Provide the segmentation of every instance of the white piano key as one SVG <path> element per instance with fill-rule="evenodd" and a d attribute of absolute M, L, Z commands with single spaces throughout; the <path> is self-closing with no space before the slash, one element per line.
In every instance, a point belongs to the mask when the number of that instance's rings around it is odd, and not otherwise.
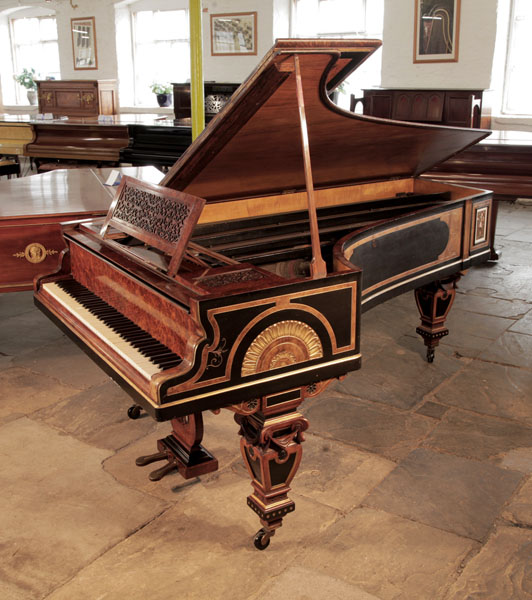
<path fill-rule="evenodd" d="M 88 328 L 103 341 L 114 349 L 120 356 L 137 370 L 145 378 L 150 379 L 153 375 L 162 371 L 162 369 L 151 362 L 151 360 L 142 354 L 132 345 L 94 315 L 74 298 L 66 292 L 56 283 L 51 282 L 43 284 L 42 288 L 43 292 L 52 297 L 74 315 Z"/>

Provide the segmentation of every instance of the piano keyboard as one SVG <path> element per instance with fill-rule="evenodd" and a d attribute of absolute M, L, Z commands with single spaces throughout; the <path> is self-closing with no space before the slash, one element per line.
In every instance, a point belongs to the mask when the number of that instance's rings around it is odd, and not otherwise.
<path fill-rule="evenodd" d="M 181 364 L 182 359 L 169 348 L 154 338 L 148 333 L 88 289 L 74 279 L 56 282 L 44 283 L 43 288 L 47 294 L 54 298 L 79 320 L 145 377 L 149 379 L 152 375 Z"/>

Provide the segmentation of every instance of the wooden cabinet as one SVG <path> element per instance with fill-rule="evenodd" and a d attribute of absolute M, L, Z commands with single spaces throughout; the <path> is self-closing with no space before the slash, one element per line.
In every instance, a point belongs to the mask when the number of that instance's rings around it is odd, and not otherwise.
<path fill-rule="evenodd" d="M 104 115 L 113 115 L 118 113 L 118 96 L 116 80 L 37 80 L 39 113 L 52 113 L 56 116 L 76 116 L 80 117 Z"/>
<path fill-rule="evenodd" d="M 482 90 L 439 90 L 387 89 L 363 89 L 363 98 L 351 97 L 351 110 L 354 111 L 359 101 L 363 103 L 363 114 L 378 117 L 399 120 L 433 123 L 459 127 L 474 127 L 489 126 L 489 123 L 481 123 L 482 107 Z"/>
<path fill-rule="evenodd" d="M 205 115 L 206 121 L 208 121 L 223 108 L 240 84 L 230 83 L 204 82 Z M 179 120 L 191 117 L 190 83 L 173 83 L 173 92 L 174 110 L 175 118 Z"/>

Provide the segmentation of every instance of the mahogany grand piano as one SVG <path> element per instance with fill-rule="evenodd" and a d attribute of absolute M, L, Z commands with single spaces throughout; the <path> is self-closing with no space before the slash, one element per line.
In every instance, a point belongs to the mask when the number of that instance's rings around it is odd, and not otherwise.
<path fill-rule="evenodd" d="M 347 113 L 333 104 L 327 95 L 381 44 L 378 40 L 279 40 L 222 111 L 175 164 L 157 187 L 124 177 L 106 218 L 64 227 L 65 249 L 59 271 L 35 281 L 35 304 L 51 317 L 155 419 L 172 421 L 172 434 L 158 441 L 158 453 L 138 458 L 139 466 L 162 460 L 164 465 L 149 475 L 154 481 L 175 468 L 187 479 L 217 469 L 217 460 L 202 445 L 202 411 L 231 409 L 240 428 L 242 454 L 253 482 L 248 502 L 263 524 L 253 543 L 263 550 L 294 504 L 287 494 L 300 461 L 307 420 L 297 409 L 305 398 L 320 393 L 329 382 L 361 367 L 360 326 L 362 311 L 407 290 L 414 290 L 422 321 L 417 331 L 423 337 L 430 362 L 439 339 L 448 333 L 444 322 L 454 297 L 456 281 L 467 268 L 489 258 L 491 196 L 488 192 L 417 178 L 421 173 L 489 134 L 483 131 L 399 122 Z"/>

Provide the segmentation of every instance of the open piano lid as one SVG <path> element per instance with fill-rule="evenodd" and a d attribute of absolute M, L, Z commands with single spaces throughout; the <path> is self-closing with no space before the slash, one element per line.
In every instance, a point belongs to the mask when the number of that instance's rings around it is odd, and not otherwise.
<path fill-rule="evenodd" d="M 230 101 L 174 165 L 163 179 L 161 185 L 180 190 L 211 201 L 275 194 L 306 189 L 295 71 L 295 55 L 299 57 L 314 187 L 321 188 L 416 176 L 490 134 L 486 131 L 402 122 L 357 115 L 339 108 L 329 100 L 326 90 L 332 90 L 353 71 L 381 45 L 380 40 L 287 39 L 278 41 L 255 70 L 233 95 Z"/>

